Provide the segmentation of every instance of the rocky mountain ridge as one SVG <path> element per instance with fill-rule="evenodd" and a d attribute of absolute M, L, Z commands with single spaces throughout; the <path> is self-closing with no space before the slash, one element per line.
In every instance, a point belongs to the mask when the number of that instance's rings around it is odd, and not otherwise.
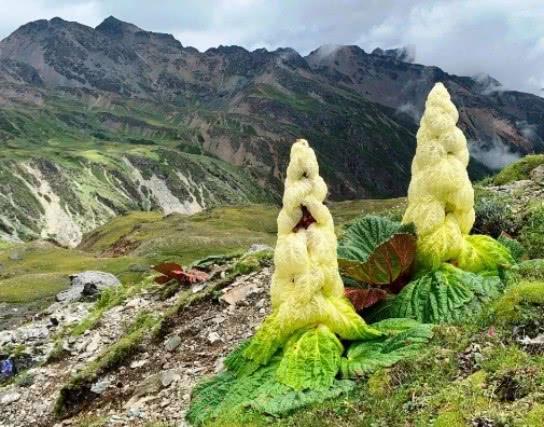
<path fill-rule="evenodd" d="M 425 95 L 436 81 L 444 81 L 460 111 L 460 125 L 469 140 L 473 157 L 469 171 L 476 178 L 523 154 L 544 151 L 544 100 L 534 95 L 504 90 L 492 79 L 453 76 L 437 68 L 415 64 L 409 50 L 376 50 L 369 54 L 356 46 L 321 47 L 304 57 L 290 48 L 248 50 L 237 46 L 221 46 L 202 52 L 182 44 L 170 35 L 146 31 L 111 16 L 95 28 L 57 18 L 29 22 L 0 42 L 0 141 L 5 148 L 0 157 L 0 172 L 3 177 L 1 230 L 3 238 L 20 239 L 49 236 L 63 244 L 77 244 L 78 235 L 128 209 L 160 208 L 165 212 L 188 212 L 222 203 L 279 199 L 284 167 L 292 140 L 305 136 L 315 148 L 333 200 L 367 197 L 391 197 L 405 194 L 415 145 L 415 134 Z M 47 188 L 38 189 L 27 176 L 28 166 L 34 170 L 44 160 L 50 165 L 41 176 L 54 191 L 53 210 L 77 226 L 59 227 L 48 219 Z M 188 157 L 202 173 L 185 174 Z M 227 181 L 223 186 L 205 184 L 209 181 Z M 126 164 L 130 156 L 144 159 Z M 74 230 L 68 235 L 56 232 L 60 229 Z M 20 190 L 24 197 L 13 197 Z"/>

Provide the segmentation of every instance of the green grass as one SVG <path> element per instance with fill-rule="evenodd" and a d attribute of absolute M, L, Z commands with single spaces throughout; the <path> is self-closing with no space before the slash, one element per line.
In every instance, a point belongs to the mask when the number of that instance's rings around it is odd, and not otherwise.
<path fill-rule="evenodd" d="M 110 258 L 96 257 L 92 254 L 78 250 L 61 248 L 47 243 L 35 242 L 25 244 L 11 245 L 9 249 L 0 251 L 0 263 L 2 267 L 0 274 L 0 302 L 19 303 L 42 301 L 46 304 L 51 301 L 55 294 L 66 288 L 69 283 L 68 275 L 87 270 L 99 270 L 113 273 L 126 283 L 135 283 L 142 277 L 142 273 L 130 271 L 130 265 L 143 262 L 145 260 L 132 256 L 116 258 Z"/>
<path fill-rule="evenodd" d="M 531 171 L 538 166 L 544 164 L 544 154 L 539 154 L 537 155 L 528 155 L 517 161 L 507 166 L 503 169 L 494 177 L 493 182 L 496 185 L 503 185 L 518 180 L 529 179 Z"/>
<path fill-rule="evenodd" d="M 212 208 L 193 215 L 174 214 L 164 217 L 159 212 L 133 212 L 119 216 L 85 236 L 79 248 L 67 249 L 43 242 L 4 245 L 0 250 L 0 302 L 23 303 L 38 301 L 50 302 L 54 296 L 68 285 L 68 275 L 87 270 L 98 270 L 113 273 L 125 284 L 137 283 L 147 273 L 146 268 L 153 264 L 165 261 L 174 261 L 185 265 L 210 255 L 222 255 L 235 254 L 246 251 L 251 244 L 260 243 L 274 246 L 276 237 L 276 221 L 279 207 L 273 205 L 249 204 L 249 205 Z M 329 203 L 339 233 L 345 224 L 362 214 L 385 213 L 398 216 L 405 203 L 404 198 L 376 200 L 359 200 Z M 118 242 L 129 242 L 129 251 L 120 255 L 111 250 Z"/>
<path fill-rule="evenodd" d="M 67 275 L 60 273 L 38 273 L 34 274 L 27 274 L 4 280 L 0 280 L 0 302 L 16 303 L 31 302 L 43 300 L 51 300 L 52 297 L 67 287 L 69 283 Z"/>

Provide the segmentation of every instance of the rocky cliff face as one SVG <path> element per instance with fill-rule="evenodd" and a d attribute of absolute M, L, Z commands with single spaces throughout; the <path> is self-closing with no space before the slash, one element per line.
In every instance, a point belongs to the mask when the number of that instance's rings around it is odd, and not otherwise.
<path fill-rule="evenodd" d="M 171 35 L 149 32 L 111 17 L 95 28 L 57 18 L 27 23 L 0 43 L 0 138 L 4 176 L 11 176 L 15 183 L 5 188 L 1 199 L 8 210 L 1 221 L 5 235 L 36 234 L 56 226 L 45 217 L 68 217 L 72 223 L 96 224 L 88 218 L 74 220 L 83 205 L 86 212 L 89 199 L 97 200 L 95 210 L 115 214 L 118 210 L 159 206 L 166 212 L 228 201 L 236 195 L 246 200 L 278 199 L 290 144 L 297 137 L 307 138 L 316 150 L 324 176 L 334 199 L 395 196 L 406 192 L 410 164 L 415 148 L 415 132 L 426 94 L 436 81 L 444 81 L 461 112 L 461 126 L 471 141 L 473 156 L 471 170 L 474 177 L 526 153 L 544 151 L 544 100 L 533 95 L 497 90 L 499 84 L 491 79 L 452 76 L 435 67 L 413 64 L 409 50 L 377 50 L 369 55 L 356 46 L 321 47 L 304 58 L 291 48 L 249 51 L 237 46 L 223 46 L 200 52 L 177 41 Z M 126 161 L 125 151 L 170 165 L 169 156 L 186 159 L 189 153 L 200 156 L 198 161 L 207 165 L 199 181 L 187 176 L 183 164 L 171 168 L 169 177 L 183 175 L 185 179 L 163 178 L 158 174 L 146 176 L 137 162 Z M 66 184 L 58 184 L 60 212 L 48 216 L 39 194 L 48 194 L 47 187 L 27 183 L 42 180 L 36 177 L 36 158 L 48 160 L 79 191 L 61 191 Z M 106 190 L 89 197 L 82 176 L 90 170 L 102 177 L 115 173 L 121 184 L 106 177 Z M 36 210 L 19 209 L 12 190 L 21 183 Z M 230 180 L 216 179 L 215 169 L 229 171 Z M 61 226 L 75 236 L 85 229 Z M 102 174 L 104 154 L 115 159 L 106 161 L 108 172 Z M 161 147 L 170 150 L 167 157 L 155 156 Z M 220 187 L 206 185 L 207 178 L 223 183 Z"/>

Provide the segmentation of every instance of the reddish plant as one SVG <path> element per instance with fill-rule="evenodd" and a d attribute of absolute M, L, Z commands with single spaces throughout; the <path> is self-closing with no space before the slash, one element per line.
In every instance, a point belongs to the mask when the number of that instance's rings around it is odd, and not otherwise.
<path fill-rule="evenodd" d="M 356 310 L 359 311 L 372 306 L 378 302 L 386 298 L 388 293 L 385 290 L 376 288 L 345 288 L 345 295 L 350 301 Z"/>
<path fill-rule="evenodd" d="M 300 229 L 307 229 L 311 224 L 316 222 L 309 210 L 308 211 L 307 207 L 302 205 L 301 207 L 302 211 L 302 217 L 295 227 L 294 226 L 293 232 L 297 232 Z"/>
<path fill-rule="evenodd" d="M 162 274 L 154 279 L 156 283 L 161 284 L 167 283 L 171 280 L 176 280 L 181 285 L 189 285 L 200 282 L 205 281 L 209 278 L 208 274 L 202 271 L 194 269 L 188 270 L 184 270 L 182 266 L 176 263 L 163 263 L 153 266 L 154 270 Z"/>

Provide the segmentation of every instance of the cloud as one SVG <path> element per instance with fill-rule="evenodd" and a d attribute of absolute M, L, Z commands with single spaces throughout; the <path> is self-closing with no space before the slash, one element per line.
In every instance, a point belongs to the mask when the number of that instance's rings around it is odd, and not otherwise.
<path fill-rule="evenodd" d="M 421 111 L 413 104 L 409 102 L 407 102 L 398 107 L 396 110 L 398 113 L 402 113 L 407 115 L 412 118 L 415 123 L 418 124 L 420 120 L 422 115 L 422 111 Z"/>
<path fill-rule="evenodd" d="M 172 33 L 183 45 L 196 47 L 201 50 L 220 45 L 239 44 L 249 49 L 291 47 L 304 55 L 322 45 L 358 44 L 368 52 L 377 47 L 385 49 L 409 45 L 416 46 L 416 62 L 439 66 L 448 72 L 463 75 L 488 74 L 499 80 L 506 89 L 516 89 L 541 94 L 544 86 L 544 15 L 544 3 L 540 0 L 389 0 L 300 0 L 296 1 L 236 0 L 164 0 L 155 3 L 143 0 L 3 0 L 0 18 L 0 37 L 4 37 L 21 25 L 31 20 L 59 16 L 94 26 L 107 16 L 112 15 L 148 30 Z"/>
<path fill-rule="evenodd" d="M 101 21 L 102 17 L 102 11 L 99 2 L 90 0 L 88 1 L 56 1 L 54 2 L 46 0 L 21 0 L 19 1 L 3 1 L 0 16 L 0 38 L 3 38 L 20 26 L 30 21 L 41 19 L 50 19 L 56 16 L 59 16 L 66 20 L 79 22 L 92 25 Z"/>
<path fill-rule="evenodd" d="M 538 139 L 537 126 L 536 124 L 530 124 L 525 121 L 516 121 L 516 125 L 517 127 L 520 131 L 523 136 L 529 140 L 533 141 Z"/>
<path fill-rule="evenodd" d="M 521 156 L 517 153 L 512 152 L 509 147 L 497 138 L 490 144 L 482 144 L 473 141 L 469 141 L 469 149 L 471 156 L 492 170 L 499 170 L 519 159 Z"/>

